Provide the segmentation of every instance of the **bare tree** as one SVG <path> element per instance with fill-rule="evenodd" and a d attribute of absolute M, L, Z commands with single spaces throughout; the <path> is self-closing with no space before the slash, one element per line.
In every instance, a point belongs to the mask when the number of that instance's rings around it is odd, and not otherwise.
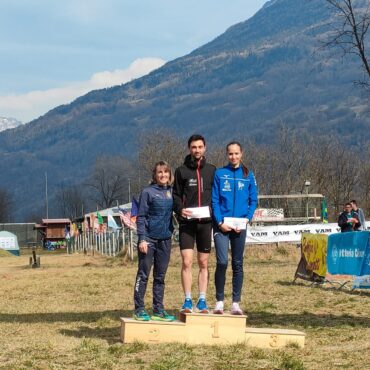
<path fill-rule="evenodd" d="M 120 156 L 110 156 L 106 155 L 98 158 L 95 163 L 91 176 L 86 185 L 91 189 L 91 199 L 101 208 L 109 208 L 116 204 L 117 201 L 121 203 L 129 200 L 129 185 L 131 177 L 138 176 L 133 171 L 131 163 L 126 159 Z"/>
<path fill-rule="evenodd" d="M 56 195 L 56 200 L 59 211 L 62 217 L 66 217 L 72 219 L 82 215 L 86 209 L 86 200 L 82 189 L 82 185 L 79 186 L 75 185 L 67 187 L 63 185 L 57 190 Z"/>
<path fill-rule="evenodd" d="M 220 145 L 215 144 L 217 145 L 212 145 L 210 149 L 207 148 L 207 150 L 206 157 L 208 162 L 213 164 L 214 165 L 218 168 L 223 167 L 227 162 L 226 151 L 226 147 L 223 145 L 218 144 Z"/>
<path fill-rule="evenodd" d="M 142 169 L 141 177 L 144 178 L 144 183 L 150 179 L 152 170 L 155 163 L 161 160 L 167 161 L 173 169 L 174 169 L 181 164 L 187 151 L 186 144 L 182 139 L 164 130 L 159 130 L 151 134 L 141 138 L 139 144 L 141 149 L 138 154 L 139 167 Z"/>
<path fill-rule="evenodd" d="M 361 163 L 361 167 L 359 183 L 359 190 L 358 192 L 360 196 L 361 206 L 361 208 L 363 208 L 366 215 L 370 215 L 370 161 L 363 161 L 363 160 L 359 163 Z M 369 147 L 366 153 L 365 151 L 365 158 L 370 158 L 370 149 Z"/>
<path fill-rule="evenodd" d="M 43 218 L 45 218 L 43 209 L 35 209 L 37 210 L 33 210 L 25 217 L 24 222 L 31 223 L 41 223 Z"/>
<path fill-rule="evenodd" d="M 361 167 L 360 158 L 358 154 L 346 146 L 342 145 L 339 141 L 333 138 L 318 140 L 310 145 L 310 154 L 308 162 L 308 172 L 316 191 L 325 195 L 328 199 L 333 211 L 332 216 L 336 216 L 341 209 L 343 203 L 347 202 L 358 193 L 358 187 L 360 180 Z"/>
<path fill-rule="evenodd" d="M 12 211 L 13 199 L 11 193 L 6 189 L 4 189 L 0 188 L 0 222 L 3 223 L 10 222 L 12 215 Z"/>
<path fill-rule="evenodd" d="M 332 8 L 336 16 L 336 20 L 333 24 L 334 29 L 330 34 L 329 39 L 326 43 L 326 46 L 331 47 L 337 47 L 341 48 L 344 54 L 354 54 L 360 59 L 365 76 L 361 84 L 369 87 L 370 75 L 370 57 L 367 50 L 370 43 L 369 31 L 370 21 L 370 0 L 325 0 Z"/>

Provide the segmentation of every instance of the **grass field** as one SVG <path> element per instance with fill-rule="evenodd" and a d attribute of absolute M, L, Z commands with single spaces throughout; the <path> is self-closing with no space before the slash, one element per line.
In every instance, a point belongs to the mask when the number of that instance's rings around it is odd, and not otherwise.
<path fill-rule="evenodd" d="M 27 256 L 16 257 L 0 256 L 0 369 L 221 369 L 370 369 L 370 295 L 368 291 L 337 291 L 327 288 L 310 288 L 305 282 L 291 283 L 300 256 L 295 247 L 252 247 L 247 250 L 245 261 L 245 275 L 242 305 L 248 315 L 248 325 L 252 327 L 272 327 L 302 330 L 307 333 L 305 349 L 299 349 L 294 346 L 280 350 L 265 350 L 250 348 L 243 345 L 222 346 L 190 346 L 176 343 L 164 345 L 148 345 L 140 342 L 124 345 L 119 340 L 119 316 L 132 316 L 133 284 L 136 272 L 136 263 L 124 263 L 122 258 L 105 258 L 98 256 L 51 254 L 41 255 L 41 269 L 29 269 Z M 180 259 L 178 249 L 174 248 L 167 277 L 165 302 L 167 310 L 175 314 L 182 301 L 180 282 Z M 212 305 L 214 293 L 213 278 L 215 259 L 212 254 L 210 271 L 211 275 L 208 299 Z M 146 300 L 149 309 L 151 300 L 151 283 Z M 226 291 L 231 293 L 230 274 Z M 230 302 L 230 293 L 225 301 Z"/>

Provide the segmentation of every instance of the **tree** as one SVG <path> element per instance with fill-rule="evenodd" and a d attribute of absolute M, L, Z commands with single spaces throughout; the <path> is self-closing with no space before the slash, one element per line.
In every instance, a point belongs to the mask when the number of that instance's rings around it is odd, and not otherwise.
<path fill-rule="evenodd" d="M 97 158 L 90 177 L 86 184 L 90 189 L 90 195 L 92 200 L 101 208 L 109 208 L 115 205 L 117 201 L 121 203 L 129 200 L 129 187 L 130 179 L 136 176 L 133 171 L 131 163 L 126 159 L 120 156 L 111 156 L 105 155 Z"/>
<path fill-rule="evenodd" d="M 328 201 L 334 208 L 333 216 L 336 216 L 342 209 L 343 204 L 347 202 L 357 194 L 357 190 L 360 178 L 360 168 L 361 168 L 359 155 L 355 151 L 351 150 L 346 146 L 342 144 L 337 140 L 329 137 L 318 140 L 310 145 L 310 149 L 311 153 L 308 164 L 308 172 L 310 177 L 313 181 L 315 188 L 318 192 L 323 194 L 327 197 Z"/>
<path fill-rule="evenodd" d="M 158 130 L 151 135 L 147 135 L 141 139 L 139 144 L 141 149 L 138 154 L 139 165 L 142 170 L 141 176 L 149 180 L 155 163 L 161 160 L 168 162 L 173 170 L 182 163 L 187 151 L 187 142 L 165 130 Z"/>
<path fill-rule="evenodd" d="M 11 193 L 6 189 L 0 188 L 0 222 L 3 223 L 10 222 L 12 214 L 12 210 L 13 200 Z"/>
<path fill-rule="evenodd" d="M 363 81 L 360 83 L 366 86 L 370 86 L 370 56 L 368 53 L 367 49 L 370 43 L 369 37 L 370 15 L 370 0 L 325 0 L 332 8 L 337 16 L 335 22 L 333 23 L 334 29 L 331 33 L 327 42 L 326 41 L 326 46 L 331 47 L 339 47 L 343 50 L 344 54 L 354 54 L 360 59 L 365 76 Z"/>
<path fill-rule="evenodd" d="M 82 215 L 86 209 L 86 200 L 82 190 L 82 185 L 80 186 L 75 185 L 66 187 L 62 184 L 57 191 L 55 196 L 58 208 L 61 215 L 66 218 L 73 219 L 77 217 Z"/>
<path fill-rule="evenodd" d="M 358 192 L 360 196 L 360 207 L 364 209 L 365 214 L 368 215 L 370 214 L 370 161 L 368 160 L 362 160 L 363 158 L 361 158 L 360 163 L 361 168 L 359 184 L 359 192 Z M 368 148 L 368 149 L 365 153 L 364 158 L 369 158 L 370 158 L 370 148 Z"/>

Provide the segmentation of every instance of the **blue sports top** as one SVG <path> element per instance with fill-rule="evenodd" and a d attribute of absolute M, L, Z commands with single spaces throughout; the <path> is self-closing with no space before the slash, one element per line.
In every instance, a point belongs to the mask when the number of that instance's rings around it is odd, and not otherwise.
<path fill-rule="evenodd" d="M 217 224 L 223 222 L 224 217 L 234 217 L 252 219 L 255 210 L 258 202 L 258 190 L 256 181 L 252 171 L 249 171 L 247 176 L 244 175 L 242 166 L 235 168 L 230 165 L 216 170 L 214 180 L 212 191 L 212 203 L 213 217 Z"/>

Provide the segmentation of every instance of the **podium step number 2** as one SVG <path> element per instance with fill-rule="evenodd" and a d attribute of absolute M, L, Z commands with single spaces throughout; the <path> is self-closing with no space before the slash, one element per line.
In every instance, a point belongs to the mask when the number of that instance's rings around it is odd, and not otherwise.
<path fill-rule="evenodd" d="M 143 322 L 128 318 L 121 318 L 121 339 L 123 343 L 131 343 L 135 341 L 139 341 L 149 343 L 161 343 L 176 342 L 192 344 L 226 344 L 245 343 L 250 346 L 264 348 L 280 348 L 293 343 L 303 349 L 305 341 L 305 333 L 294 330 L 277 329 L 267 328 L 250 328 L 246 327 L 247 316 L 203 314 L 184 314 L 180 313 L 180 321 L 168 322 L 149 321 Z"/>

